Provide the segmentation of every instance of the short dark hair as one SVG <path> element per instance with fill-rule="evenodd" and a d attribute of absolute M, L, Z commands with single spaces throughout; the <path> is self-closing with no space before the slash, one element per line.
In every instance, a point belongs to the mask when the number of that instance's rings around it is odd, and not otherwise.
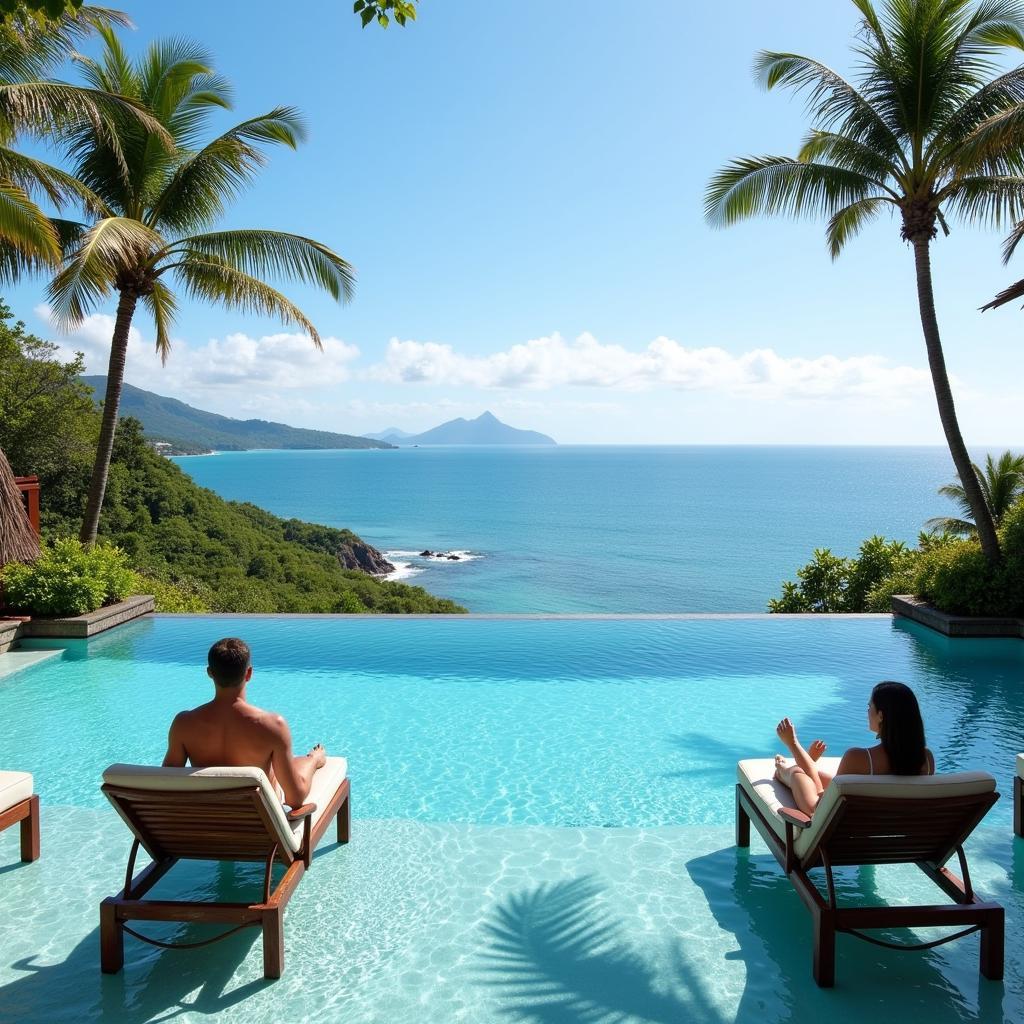
<path fill-rule="evenodd" d="M 919 775 L 925 762 L 926 739 L 923 722 L 916 697 L 911 689 L 901 682 L 884 681 L 877 684 L 872 691 L 871 700 L 876 710 L 882 714 L 880 740 L 888 756 L 893 775 Z"/>
<path fill-rule="evenodd" d="M 223 687 L 238 687 L 245 681 L 245 675 L 251 664 L 251 652 L 248 644 L 238 638 L 229 637 L 219 640 L 210 648 L 208 656 L 208 666 L 215 685 Z"/>

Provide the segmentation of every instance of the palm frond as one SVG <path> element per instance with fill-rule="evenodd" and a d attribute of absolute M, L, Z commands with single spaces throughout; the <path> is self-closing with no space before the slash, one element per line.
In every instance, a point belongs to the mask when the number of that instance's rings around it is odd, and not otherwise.
<path fill-rule="evenodd" d="M 193 298 L 201 299 L 249 313 L 276 318 L 287 324 L 295 324 L 305 331 L 318 349 L 322 349 L 321 337 L 313 324 L 299 308 L 282 294 L 264 282 L 229 264 L 216 255 L 196 252 L 186 252 L 173 262 L 167 263 L 158 273 L 173 269 L 183 284 L 188 295 Z"/>
<path fill-rule="evenodd" d="M 226 202 L 235 197 L 252 181 L 258 169 L 265 165 L 267 157 L 260 147 L 261 143 L 282 144 L 295 148 L 303 135 L 303 123 L 294 108 L 278 107 L 266 114 L 243 122 L 213 140 L 179 166 L 146 219 L 152 225 L 165 225 L 174 231 L 189 231 L 205 226 L 223 212 Z"/>
<path fill-rule="evenodd" d="M 927 530 L 934 533 L 945 534 L 956 536 L 972 536 L 977 534 L 977 528 L 973 521 L 948 517 L 934 517 L 927 520 L 924 525 Z"/>
<path fill-rule="evenodd" d="M 874 197 L 886 190 L 884 185 L 861 173 L 825 164 L 806 162 L 778 156 L 739 158 L 728 164 L 712 178 L 705 195 L 705 216 L 713 226 L 728 226 L 756 214 L 821 215 L 831 216 L 847 205 Z"/>
<path fill-rule="evenodd" d="M 998 292 L 994 299 L 980 307 L 981 311 L 985 311 L 997 308 L 1024 296 L 1024 278 Z M 1020 224 L 1016 230 L 1018 236 L 1017 241 L 1020 240 L 1020 232 L 1024 226 Z"/>
<path fill-rule="evenodd" d="M 354 290 L 355 270 L 350 264 L 326 246 L 310 238 L 286 232 L 257 229 L 238 229 L 190 236 L 176 240 L 169 252 L 181 251 L 190 257 L 194 255 L 214 256 L 231 266 L 258 277 L 270 277 L 316 284 L 337 300 L 350 301 Z"/>
<path fill-rule="evenodd" d="M 156 349 L 161 358 L 162 363 L 166 363 L 171 347 L 170 330 L 176 317 L 177 309 L 177 302 L 173 294 L 164 282 L 158 279 L 153 283 L 152 291 L 140 297 L 152 316 L 156 330 Z"/>
<path fill-rule="evenodd" d="M 66 257 L 64 267 L 48 286 L 47 293 L 58 325 L 64 330 L 79 323 L 97 302 L 109 295 L 120 273 L 147 263 L 164 245 L 163 239 L 140 221 L 122 217 L 108 217 L 99 221 L 83 234 L 77 244 Z"/>
<path fill-rule="evenodd" d="M 26 156 L 6 147 L 0 147 L 0 177 L 16 184 L 30 196 L 42 194 L 59 210 L 72 202 L 80 203 L 88 212 L 102 216 L 110 212 L 105 203 L 85 185 L 72 175 L 43 161 Z"/>
<path fill-rule="evenodd" d="M 60 247 L 56 232 L 49 219 L 31 200 L 25 191 L 12 182 L 0 179 L 0 243 L 8 252 L 8 257 L 3 260 L 6 269 L 10 264 L 10 259 L 24 261 L 26 269 L 58 264 L 60 257 Z"/>
<path fill-rule="evenodd" d="M 869 197 L 852 203 L 837 211 L 829 221 L 827 226 L 826 235 L 832 259 L 837 259 L 847 242 L 859 233 L 866 224 L 873 219 L 886 206 L 894 207 L 893 200 L 886 197 Z"/>
<path fill-rule="evenodd" d="M 821 130 L 834 132 L 867 145 L 886 157 L 892 164 L 901 164 L 908 169 L 897 131 L 859 90 L 831 68 L 812 58 L 793 53 L 762 51 L 755 60 L 754 77 L 767 89 L 783 86 L 798 92 L 807 91 L 807 107 Z"/>
<path fill-rule="evenodd" d="M 969 222 L 985 224 L 998 228 L 1005 223 L 1015 223 L 1024 218 L 1024 177 L 1007 175 L 973 176 L 954 180 L 940 193 L 939 200 L 948 203 L 960 217 Z"/>

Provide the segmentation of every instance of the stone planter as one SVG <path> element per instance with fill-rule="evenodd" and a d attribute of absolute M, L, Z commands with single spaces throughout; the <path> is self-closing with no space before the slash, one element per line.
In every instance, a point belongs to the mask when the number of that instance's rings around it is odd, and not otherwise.
<path fill-rule="evenodd" d="M 1001 638 L 1024 638 L 1024 620 L 1008 617 L 962 616 L 942 612 L 913 595 L 897 595 L 892 598 L 892 610 L 895 615 L 902 616 L 950 637 Z"/>
<path fill-rule="evenodd" d="M 21 625 L 18 638 L 43 638 L 84 639 L 153 612 L 154 608 L 154 596 L 139 595 L 83 615 L 70 617 L 34 617 Z"/>
<path fill-rule="evenodd" d="M 23 623 L 17 619 L 0 619 L 0 654 L 6 653 L 19 635 L 20 628 Z"/>

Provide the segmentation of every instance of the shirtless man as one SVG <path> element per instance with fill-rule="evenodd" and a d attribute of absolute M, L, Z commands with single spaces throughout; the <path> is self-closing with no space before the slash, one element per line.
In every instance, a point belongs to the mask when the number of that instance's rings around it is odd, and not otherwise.
<path fill-rule="evenodd" d="M 306 755 L 294 757 L 289 727 L 282 716 L 253 706 L 245 700 L 245 687 L 252 675 L 250 647 L 238 638 L 226 638 L 215 643 L 209 652 L 207 673 L 216 685 L 213 700 L 192 710 L 179 713 L 173 721 L 169 731 L 167 752 L 163 761 L 164 767 L 184 767 L 188 763 L 195 767 L 228 766 L 252 766 L 261 768 L 283 793 L 283 802 L 294 808 L 301 806 L 308 796 L 315 771 L 324 765 L 327 754 L 319 743 Z"/>

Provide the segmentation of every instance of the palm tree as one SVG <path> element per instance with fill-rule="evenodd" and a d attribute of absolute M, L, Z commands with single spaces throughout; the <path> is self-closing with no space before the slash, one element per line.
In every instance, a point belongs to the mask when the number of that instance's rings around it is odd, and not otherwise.
<path fill-rule="evenodd" d="M 886 210 L 899 215 L 902 237 L 913 248 L 920 316 L 940 419 L 986 557 L 994 564 L 1001 558 L 995 525 L 959 429 L 936 317 L 929 249 L 940 228 L 948 235 L 950 215 L 995 226 L 1020 220 L 1024 211 L 1024 138 L 1020 126 L 1024 116 L 1024 65 L 999 74 L 996 62 L 1006 50 L 1024 50 L 1024 4 L 1013 0 L 884 0 L 880 14 L 872 0 L 852 0 L 862 19 L 855 52 L 860 60 L 856 86 L 817 60 L 791 53 L 761 52 L 754 67 L 764 87 L 782 86 L 807 93 L 812 127 L 796 157 L 765 156 L 736 159 L 713 176 L 706 194 L 706 215 L 713 224 L 724 226 L 756 214 L 819 214 L 828 218 L 826 237 L 833 257 L 870 221 Z"/>
<path fill-rule="evenodd" d="M 34 201 L 42 195 L 58 210 L 72 202 L 96 213 L 103 206 L 94 194 L 71 175 L 45 162 L 17 152 L 11 146 L 24 135 L 49 140 L 62 131 L 87 123 L 114 142 L 117 138 L 111 122 L 121 119 L 140 121 L 156 134 L 164 133 L 160 123 L 130 100 L 101 91 L 43 79 L 55 66 L 70 56 L 76 43 L 101 27 L 132 24 L 122 13 L 97 7 L 83 7 L 76 11 L 66 10 L 54 18 L 20 8 L 0 24 L 0 282 L 14 281 L 25 271 L 60 265 L 62 222 L 51 220 Z"/>
<path fill-rule="evenodd" d="M 1024 455 L 1015 455 L 1007 450 L 995 462 L 991 454 L 987 455 L 984 471 L 972 463 L 972 469 L 985 496 L 986 504 L 997 527 L 1001 524 L 1006 513 L 1024 493 Z M 973 511 L 961 482 L 958 480 L 938 488 L 938 493 L 956 503 L 960 513 L 960 517 L 936 517 L 928 520 L 925 525 L 927 529 L 938 532 L 961 535 L 975 536 L 977 531 L 973 516 Z"/>
<path fill-rule="evenodd" d="M 115 146 L 86 123 L 68 135 L 66 148 L 77 178 L 102 200 L 106 212 L 90 224 L 67 225 L 63 266 L 47 290 L 59 326 L 73 327 L 113 292 L 118 297 L 100 436 L 80 539 L 87 544 L 95 541 L 115 434 L 129 331 L 140 300 L 154 320 L 157 352 L 166 360 L 178 302 L 172 279 L 186 296 L 296 323 L 321 348 L 318 331 L 299 308 L 263 279 L 269 274 L 315 284 L 336 299 L 349 301 L 354 279 L 352 267 L 324 244 L 297 234 L 263 229 L 209 230 L 230 200 L 249 184 L 266 159 L 263 147 L 278 143 L 294 148 L 305 134 L 296 111 L 284 106 L 244 121 L 206 143 L 200 143 L 212 111 L 230 107 L 227 83 L 213 72 L 208 54 L 182 39 L 157 42 L 136 63 L 129 60 L 112 30 L 101 28 L 105 48 L 100 61 L 81 59 L 86 80 L 93 88 L 133 98 L 155 114 L 173 142 L 170 146 L 138 124 L 120 121 Z"/>

